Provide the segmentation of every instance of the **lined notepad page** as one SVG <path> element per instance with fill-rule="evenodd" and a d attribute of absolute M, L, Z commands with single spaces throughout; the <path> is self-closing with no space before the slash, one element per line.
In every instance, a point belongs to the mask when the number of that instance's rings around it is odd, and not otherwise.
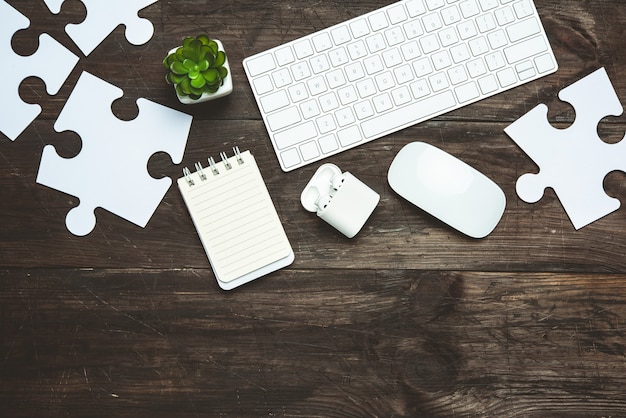
<path fill-rule="evenodd" d="M 227 158 L 232 169 L 227 169 L 223 161 L 216 164 L 219 174 L 214 174 L 210 168 L 206 168 L 201 172 L 195 172 L 178 180 L 180 188 L 217 279 L 223 282 L 229 282 L 286 257 L 291 253 L 291 247 L 254 158 L 248 150 L 240 154 L 243 164 L 235 157 Z M 193 181 L 194 185 L 189 185 L 188 179 Z M 201 179 L 203 174 L 207 180 Z"/>

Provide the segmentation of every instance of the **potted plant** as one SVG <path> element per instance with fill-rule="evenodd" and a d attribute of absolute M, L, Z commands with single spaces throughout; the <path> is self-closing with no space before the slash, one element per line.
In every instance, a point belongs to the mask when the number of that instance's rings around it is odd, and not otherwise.
<path fill-rule="evenodd" d="M 225 96 L 231 93 L 233 89 L 228 60 L 222 44 L 219 40 L 210 39 L 207 35 L 201 34 L 194 37 L 185 37 L 180 47 L 171 50 L 162 62 L 167 71 L 166 80 L 168 84 L 174 85 L 177 96 L 181 103 L 188 104 L 203 102 Z"/>

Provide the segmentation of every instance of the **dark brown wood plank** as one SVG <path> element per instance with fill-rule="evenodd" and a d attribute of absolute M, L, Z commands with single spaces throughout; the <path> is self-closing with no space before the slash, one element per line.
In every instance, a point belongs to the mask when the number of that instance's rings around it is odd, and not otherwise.
<path fill-rule="evenodd" d="M 581 416 L 581 410 L 592 416 L 620 416 L 625 407 L 623 321 L 626 312 L 624 275 L 527 274 L 354 269 L 350 275 L 341 270 L 298 270 L 278 272 L 236 292 L 221 293 L 206 270 L 141 270 L 99 271 L 75 270 L 0 272 L 0 318 L 4 327 L 0 367 L 0 396 L 6 416 L 83 416 L 222 416 L 493 416 Z"/>

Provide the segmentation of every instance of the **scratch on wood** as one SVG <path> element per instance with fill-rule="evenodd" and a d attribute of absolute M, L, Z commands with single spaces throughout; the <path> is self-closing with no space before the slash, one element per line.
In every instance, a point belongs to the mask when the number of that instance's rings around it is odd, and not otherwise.
<path fill-rule="evenodd" d="M 159 335 L 162 336 L 165 335 L 156 329 L 148 324 L 118 309 L 118 308 L 104 300 L 92 291 L 89 288 L 85 287 L 86 290 L 99 301 L 109 307 L 114 311 L 119 313 L 133 321 L 134 321 L 147 328 Z"/>

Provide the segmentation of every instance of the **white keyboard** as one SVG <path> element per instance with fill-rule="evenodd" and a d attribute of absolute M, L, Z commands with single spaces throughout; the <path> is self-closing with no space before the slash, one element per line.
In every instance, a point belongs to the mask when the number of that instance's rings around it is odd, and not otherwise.
<path fill-rule="evenodd" d="M 512 88 L 556 71 L 557 63 L 532 0 L 404 0 L 244 59 L 245 70 L 282 169 L 289 171 Z"/>

